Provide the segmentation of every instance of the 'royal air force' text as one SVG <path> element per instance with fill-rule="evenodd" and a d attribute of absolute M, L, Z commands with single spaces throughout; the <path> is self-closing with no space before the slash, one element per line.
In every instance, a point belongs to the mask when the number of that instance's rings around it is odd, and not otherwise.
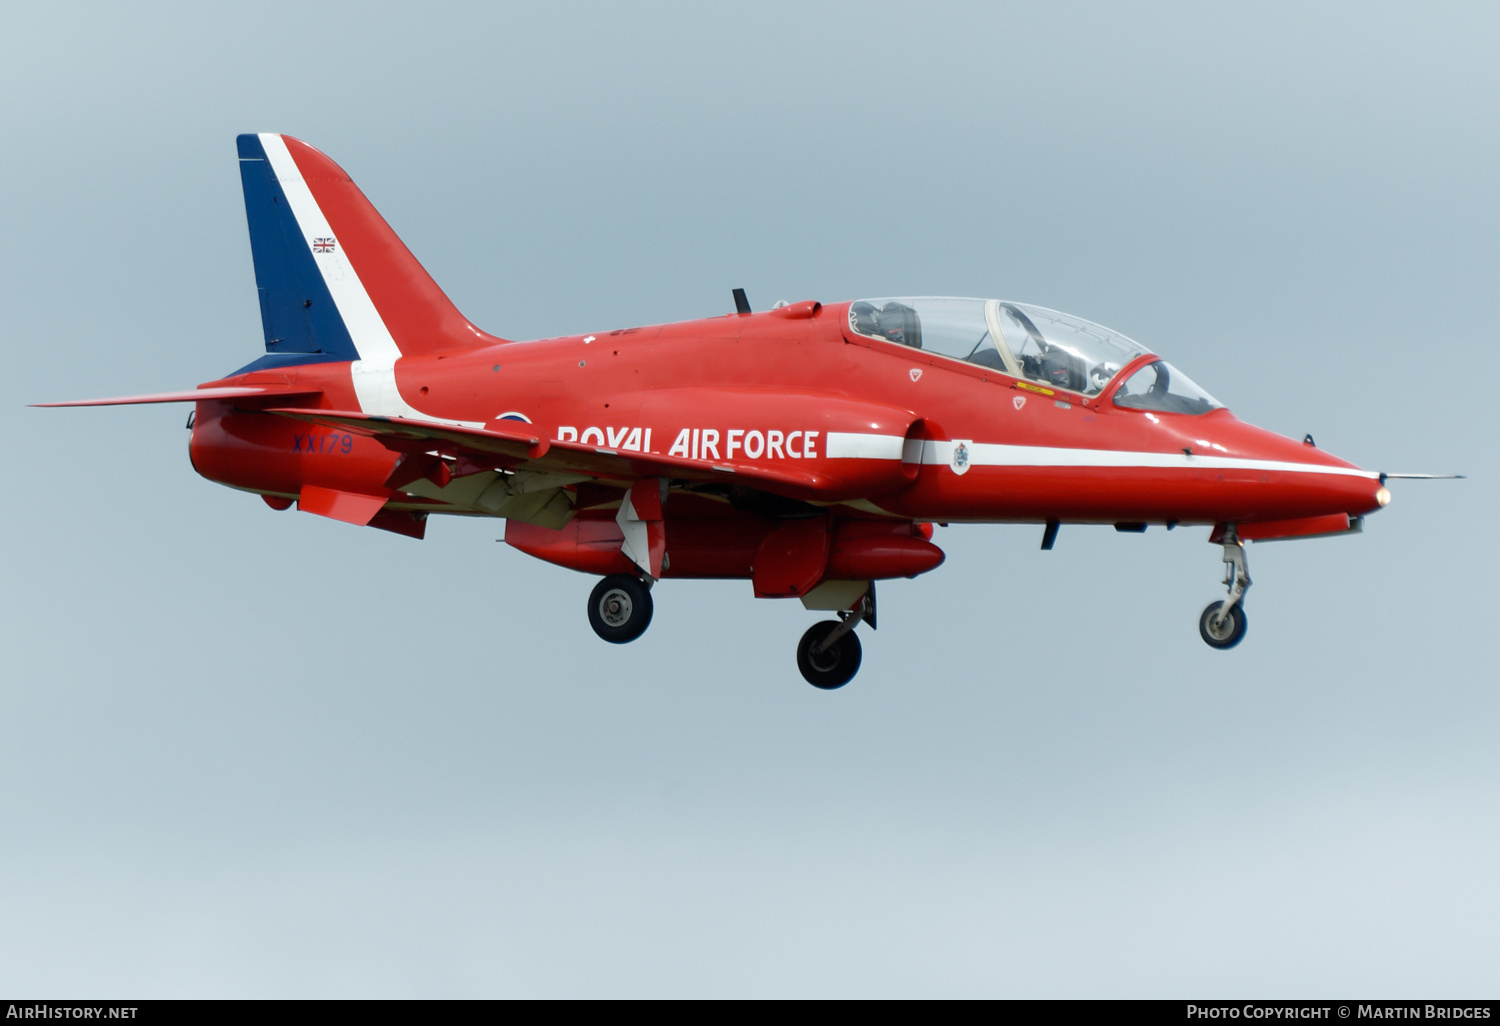
<path fill-rule="evenodd" d="M 818 457 L 819 431 L 802 430 L 786 432 L 780 430 L 728 429 L 723 432 L 710 428 L 684 429 L 677 435 L 666 455 L 693 460 L 731 461 L 737 457 L 747 459 L 809 459 Z M 652 429 L 637 427 L 587 427 L 581 430 L 572 426 L 559 426 L 556 437 L 560 442 L 576 442 L 608 450 L 652 453 Z"/>

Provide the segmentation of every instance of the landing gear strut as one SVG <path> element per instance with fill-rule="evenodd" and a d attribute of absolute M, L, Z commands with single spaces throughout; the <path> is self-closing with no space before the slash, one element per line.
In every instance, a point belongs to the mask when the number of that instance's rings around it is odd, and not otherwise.
<path fill-rule="evenodd" d="M 824 690 L 834 690 L 848 683 L 858 671 L 862 657 L 862 646 L 853 629 L 864 619 L 874 627 L 874 610 L 873 585 L 854 609 L 839 612 L 839 622 L 825 621 L 814 625 L 805 632 L 797 646 L 797 665 L 804 678 L 812 685 Z"/>
<path fill-rule="evenodd" d="M 1218 649 L 1230 649 L 1242 641 L 1247 629 L 1247 620 L 1243 602 L 1244 593 L 1252 583 L 1248 573 L 1245 549 L 1233 525 L 1227 525 L 1222 538 L 1223 560 L 1226 566 L 1226 584 L 1230 592 L 1225 600 L 1208 604 L 1200 616 L 1199 625 L 1200 635 L 1207 644 Z"/>
<path fill-rule="evenodd" d="M 589 600 L 588 616 L 591 627 L 601 639 L 616 644 L 622 644 L 635 640 L 646 630 L 652 620 L 653 606 L 648 584 L 639 577 L 626 574 L 614 574 L 605 578 L 594 588 Z"/>

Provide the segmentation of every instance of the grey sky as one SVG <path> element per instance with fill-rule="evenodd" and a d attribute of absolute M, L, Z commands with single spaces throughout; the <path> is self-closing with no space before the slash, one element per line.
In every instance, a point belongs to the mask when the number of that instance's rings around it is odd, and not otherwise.
<path fill-rule="evenodd" d="M 1493 666 L 1494 353 L 1500 76 L 1493 5 L 1028 5 L 277 5 L 4 5 L 0 48 L 1 466 L 10 488 L 0 565 L 0 991 L 60 995 L 1493 995 L 1500 980 L 1500 710 Z M 1194 627 L 1222 572 L 1202 529 L 1132 535 L 1064 527 L 1055 552 L 1037 552 L 1040 527 L 963 527 L 938 532 L 949 561 L 929 577 L 886 585 L 856 682 L 828 695 L 800 681 L 792 648 L 812 616 L 793 603 L 755 602 L 746 583 L 663 583 L 646 637 L 620 649 L 597 641 L 583 616 L 590 580 L 497 546 L 499 523 L 434 521 L 424 543 L 267 507 L 196 477 L 187 461 L 184 407 L 33 411 L 29 402 L 191 387 L 253 359 L 261 339 L 232 137 L 258 129 L 296 134 L 339 160 L 471 319 L 515 339 L 727 312 L 736 285 L 756 303 L 899 294 L 999 295 L 1069 310 L 1142 339 L 1247 418 L 1380 470 L 1468 471 L 1468 482 L 1404 483 L 1360 538 L 1252 546 L 1249 638 L 1229 654 L 1204 647 Z"/>

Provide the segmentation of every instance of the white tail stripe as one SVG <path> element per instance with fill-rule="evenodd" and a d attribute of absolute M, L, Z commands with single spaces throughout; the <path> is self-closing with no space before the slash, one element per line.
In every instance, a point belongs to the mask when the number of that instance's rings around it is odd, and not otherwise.
<path fill-rule="evenodd" d="M 1169 453 L 1011 445 L 991 443 L 969 443 L 969 464 L 979 466 L 1057 468 L 1125 468 L 1214 469 L 1287 472 L 1359 477 L 1374 480 L 1380 476 L 1377 472 L 1318 464 L 1180 453 Z M 825 453 L 830 458 L 903 459 L 903 437 L 893 435 L 864 435 L 829 432 Z M 921 442 L 920 463 L 945 466 L 952 464 L 955 442 L 928 440 Z M 916 445 L 909 443 L 905 447 L 905 460 L 916 462 Z"/>
<path fill-rule="evenodd" d="M 362 412 L 385 416 L 397 416 L 436 424 L 482 428 L 485 422 L 456 421 L 432 417 L 408 405 L 398 391 L 393 366 L 402 354 L 357 274 L 342 252 L 342 247 L 303 178 L 281 135 L 263 132 L 258 137 L 315 262 L 361 359 L 351 363 L 352 383 Z M 334 238 L 333 249 L 321 253 L 313 244 L 315 238 Z"/>

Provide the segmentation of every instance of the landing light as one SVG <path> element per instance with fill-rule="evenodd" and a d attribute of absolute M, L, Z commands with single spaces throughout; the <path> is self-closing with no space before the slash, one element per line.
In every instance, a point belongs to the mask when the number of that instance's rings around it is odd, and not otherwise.
<path fill-rule="evenodd" d="M 1375 494 L 1375 499 L 1380 507 L 1384 507 L 1388 505 L 1392 497 L 1391 492 L 1382 485 Z"/>

